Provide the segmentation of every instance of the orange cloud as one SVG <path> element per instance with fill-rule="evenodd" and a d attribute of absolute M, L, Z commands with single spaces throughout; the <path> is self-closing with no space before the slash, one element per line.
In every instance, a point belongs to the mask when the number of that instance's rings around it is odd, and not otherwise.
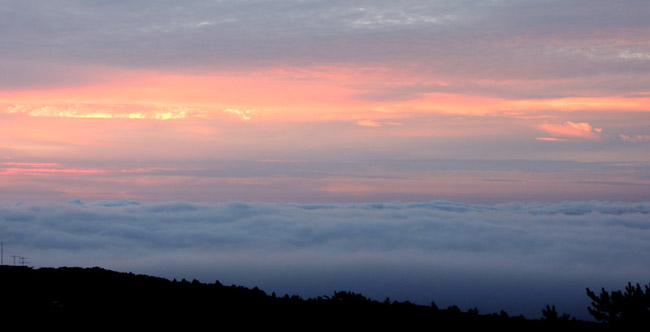
<path fill-rule="evenodd" d="M 564 138 L 572 138 L 592 140 L 600 140 L 601 138 L 600 133 L 601 135 L 602 129 L 600 128 L 596 128 L 585 122 L 581 122 L 577 123 L 569 121 L 567 121 L 561 124 L 556 124 L 546 123 L 539 125 L 539 128 L 555 136 L 558 136 Z"/>
<path fill-rule="evenodd" d="M 650 112 L 650 98 L 643 97 L 635 98 L 627 98 L 616 96 L 608 97 L 579 97 L 567 98 L 545 99 L 514 100 L 503 102 L 504 109 L 515 110 L 551 110 L 574 111 L 582 111 L 586 110 L 593 111 L 633 111 Z"/>
<path fill-rule="evenodd" d="M 232 109 L 230 108 L 225 110 L 226 113 L 231 113 L 236 115 L 243 120 L 250 120 L 253 115 L 255 112 L 251 110 L 244 110 Z"/>
<path fill-rule="evenodd" d="M 370 120 L 359 120 L 358 122 L 357 120 L 357 125 L 367 127 L 380 127 L 383 125 L 379 122 Z"/>
<path fill-rule="evenodd" d="M 375 88 L 378 93 L 389 87 L 416 84 L 419 78 L 411 72 L 398 73 L 384 68 L 352 68 L 348 66 L 322 66 L 309 69 L 291 68 L 279 68 L 253 72 L 227 73 L 213 73 L 206 75 L 180 75 L 138 71 L 123 73 L 118 77 L 92 85 L 43 90 L 20 90 L 3 92 L 0 98 L 0 113 L 39 117 L 144 119 L 163 120 L 208 118 L 238 121 L 295 122 L 324 121 L 353 121 L 362 126 L 375 126 L 424 113 L 462 114 L 479 116 L 509 112 L 516 117 L 525 117 L 529 111 L 567 110 L 601 110 L 650 111 L 650 97 L 643 95 L 636 98 L 612 97 L 590 97 L 514 100 L 476 95 L 445 93 L 414 93 L 406 100 L 372 100 L 358 97 Z"/>
<path fill-rule="evenodd" d="M 97 131 L 109 131 L 104 119 L 119 119 L 121 128 L 137 122 L 168 120 L 179 127 L 188 128 L 190 121 L 218 120 L 214 123 L 237 122 L 293 123 L 331 121 L 349 121 L 365 127 L 397 126 L 423 114 L 444 114 L 470 116 L 504 115 L 513 118 L 528 119 L 532 114 L 541 119 L 548 110 L 575 111 L 650 111 L 650 96 L 644 95 L 634 98 L 612 97 L 593 97 L 515 100 L 493 97 L 447 93 L 419 93 L 410 95 L 407 100 L 376 100 L 359 97 L 370 90 L 413 84 L 417 85 L 418 77 L 409 72 L 399 73 L 383 68 L 353 68 L 349 66 L 322 66 L 309 69 L 280 68 L 251 72 L 227 73 L 211 73 L 207 75 L 180 75 L 138 71 L 128 72 L 93 85 L 43 90 L 20 90 L 3 92 L 0 96 L 0 113 L 11 114 L 15 123 L 17 118 L 42 118 L 48 121 L 29 124 L 30 129 L 17 133 L 9 144 L 31 145 L 24 148 L 42 149 L 40 142 L 58 142 L 58 150 L 66 144 L 92 145 L 116 136 L 98 135 Z M 581 127 L 581 123 L 567 122 L 563 124 L 544 124 L 539 127 L 554 136 L 566 138 L 599 139 L 600 133 L 594 128 Z M 50 125 L 53 118 L 66 118 L 97 119 L 92 128 L 85 128 L 78 125 L 67 129 Z M 389 134 L 415 136 L 429 136 L 433 132 L 428 128 L 401 130 L 383 130 Z M 189 135 L 199 135 L 199 130 L 213 136 L 218 126 L 202 123 Z M 27 128 L 22 124 L 12 128 Z M 20 136 L 28 139 L 16 142 Z M 61 125 L 72 127 L 70 122 Z"/>

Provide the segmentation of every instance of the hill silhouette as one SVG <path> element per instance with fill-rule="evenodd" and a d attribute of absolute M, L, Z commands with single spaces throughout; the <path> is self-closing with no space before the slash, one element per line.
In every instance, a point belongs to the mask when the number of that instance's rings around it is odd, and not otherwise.
<path fill-rule="evenodd" d="M 603 324 L 581 321 L 557 315 L 554 307 L 547 306 L 543 311 L 543 319 L 527 319 L 522 316 L 510 316 L 506 313 L 480 314 L 475 308 L 464 311 L 457 307 L 439 308 L 433 303 L 427 306 L 406 302 L 372 300 L 360 294 L 344 291 L 336 292 L 332 295 L 306 299 L 296 296 L 267 294 L 260 289 L 223 285 L 217 281 L 211 284 L 184 280 L 169 280 L 157 277 L 112 271 L 100 268 L 33 268 L 14 266 L 0 266 L 0 284 L 3 288 L 0 313 L 4 319 L 25 321 L 32 325 L 52 326 L 57 325 L 84 327 L 96 326 L 109 327 L 133 327 L 204 326 L 208 324 L 216 327 L 235 326 L 239 328 L 280 328 L 287 330 L 314 328 L 397 328 L 401 330 L 417 329 L 474 328 L 488 328 L 538 330 L 566 327 L 575 330 L 604 330 L 607 326 Z"/>

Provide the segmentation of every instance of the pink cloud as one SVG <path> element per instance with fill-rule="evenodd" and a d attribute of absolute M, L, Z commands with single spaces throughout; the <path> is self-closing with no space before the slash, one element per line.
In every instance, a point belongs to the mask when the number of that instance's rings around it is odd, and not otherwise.
<path fill-rule="evenodd" d="M 650 135 L 640 135 L 632 136 L 626 135 L 620 134 L 622 135 L 619 135 L 623 141 L 634 142 L 646 142 L 650 141 Z"/>
<path fill-rule="evenodd" d="M 21 162 L 0 162 L 0 174 L 8 175 L 29 174 L 45 175 L 46 174 L 103 174 L 108 172 L 102 169 L 89 169 L 67 168 L 62 167 L 62 165 L 58 163 Z"/>
<path fill-rule="evenodd" d="M 361 195 L 378 191 L 375 187 L 367 185 L 361 184 L 355 184 L 349 183 L 345 184 L 337 183 L 333 183 L 335 184 L 328 185 L 320 188 L 319 190 L 327 192 L 331 194 L 339 194 L 343 193 L 357 195 Z"/>
<path fill-rule="evenodd" d="M 1 162 L 0 164 L 3 165 L 9 166 L 30 167 L 32 168 L 37 167 L 57 167 L 61 165 L 57 163 L 41 163 L 21 162 Z"/>
<path fill-rule="evenodd" d="M 119 171 L 122 173 L 149 173 L 159 171 L 172 171 L 177 170 L 173 168 L 153 167 L 147 167 L 145 168 L 127 169 L 123 169 Z"/>
<path fill-rule="evenodd" d="M 264 160 L 259 160 L 260 162 L 267 163 L 298 163 L 302 161 L 298 160 L 292 160 L 274 159 L 262 159 Z"/>
<path fill-rule="evenodd" d="M 549 137 L 539 137 L 535 139 L 537 140 L 548 141 L 566 141 L 566 139 L 557 138 Z"/>
<path fill-rule="evenodd" d="M 103 174 L 108 172 L 106 170 L 96 169 L 66 169 L 44 168 L 6 168 L 0 171 L 0 174 L 46 174 L 59 173 L 82 174 Z"/>

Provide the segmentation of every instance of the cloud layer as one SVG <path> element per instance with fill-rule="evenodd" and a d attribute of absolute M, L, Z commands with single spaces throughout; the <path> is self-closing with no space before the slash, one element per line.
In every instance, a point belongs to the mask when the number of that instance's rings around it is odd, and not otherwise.
<path fill-rule="evenodd" d="M 379 299 L 387 297 L 426 303 L 433 300 L 442 305 L 478 306 L 483 312 L 505 310 L 537 317 L 544 304 L 553 303 L 563 310 L 587 319 L 585 287 L 622 287 L 626 281 L 646 282 L 650 272 L 650 227 L 650 203 L 579 202 L 478 205 L 439 201 L 427 203 L 397 203 L 312 205 L 251 203 L 238 202 L 201 204 L 178 202 L 147 204 L 124 200 L 88 203 L 75 199 L 64 205 L 32 206 L 0 206 L 0 232 L 5 249 L 5 264 L 14 255 L 26 256 L 35 266 L 98 265 L 119 270 L 158 274 L 163 276 L 259 286 L 268 291 L 298 293 L 304 296 L 322 295 L 338 289 L 360 291 Z"/>

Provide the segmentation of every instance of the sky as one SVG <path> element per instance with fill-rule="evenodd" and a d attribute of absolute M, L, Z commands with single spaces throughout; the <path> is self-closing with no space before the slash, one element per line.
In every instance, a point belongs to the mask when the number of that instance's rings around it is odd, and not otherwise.
<path fill-rule="evenodd" d="M 614 200 L 641 201 L 650 194 L 650 49 L 647 1 L 627 1 L 619 5 L 606 1 L 279 1 L 197 1 L 190 4 L 171 1 L 2 1 L 0 27 L 0 174 L 3 201 L 63 202 L 75 197 L 93 200 L 111 199 L 212 201 L 229 199 L 284 202 L 427 201 L 441 199 L 494 204 L 511 201 Z"/>
<path fill-rule="evenodd" d="M 329 220 L 326 207 L 332 207 L 332 219 L 354 233 L 347 240 L 376 255 L 387 250 L 391 256 L 373 262 L 386 271 L 411 249 L 421 258 L 437 256 L 410 227 L 399 224 L 400 214 L 420 213 L 420 208 L 404 208 L 375 231 L 380 239 L 403 227 L 405 234 L 397 243 L 414 243 L 397 249 L 380 248 L 357 235 L 361 214 L 373 219 L 373 210 L 354 208 L 355 204 L 469 204 L 491 218 L 503 214 L 513 228 L 493 231 L 512 240 L 520 227 L 540 227 L 540 237 L 561 237 L 562 227 L 552 231 L 535 223 L 589 223 L 584 214 L 558 213 L 544 216 L 503 207 L 539 205 L 553 209 L 568 203 L 586 207 L 605 222 L 638 225 L 634 233 L 614 233 L 622 244 L 633 235 L 650 237 L 642 223 L 649 210 L 634 209 L 650 200 L 650 1 L 634 1 L 362 1 L 90 1 L 0 0 L 0 206 L 2 238 L 32 256 L 51 257 L 11 226 L 14 214 L 25 216 L 37 233 L 73 239 L 81 236 L 76 227 L 59 229 L 35 216 L 53 209 L 98 222 L 119 219 L 119 226 L 149 219 L 150 207 L 185 204 L 206 212 L 203 220 L 183 226 L 197 231 L 229 204 L 272 209 L 268 222 L 288 223 L 310 235 L 321 231 L 313 222 L 300 227 L 295 218 L 305 212 L 294 206 L 316 206 L 307 219 Z M 321 256 L 340 272 L 360 257 L 323 248 L 295 250 L 299 262 Z M 617 268 L 622 282 L 628 276 L 650 278 L 649 269 L 621 268 L 603 261 L 570 276 L 576 285 L 590 274 Z M 474 228 L 466 233 L 450 223 L 448 246 L 491 241 Z M 101 261 L 84 241 L 76 260 L 53 260 L 62 264 L 121 261 L 109 254 Z M 233 250 L 247 256 L 245 247 L 268 244 L 252 228 L 241 231 L 248 238 Z M 251 258 L 249 266 L 227 270 L 240 278 L 260 261 Z M 426 263 L 418 275 L 416 264 L 405 269 L 424 279 L 434 263 Z M 590 255 L 602 255 L 591 237 L 582 242 Z M 623 213 L 602 212 L 593 206 L 612 206 L 621 203 Z M 504 261 L 510 256 L 505 251 L 486 253 Z M 183 264 L 159 260 L 174 269 L 180 271 Z M 606 230 L 595 224 L 584 236 Z M 579 262 L 581 255 L 567 254 L 566 261 Z M 217 273 L 207 268 L 199 275 L 212 278 Z M 512 221 L 523 214 L 527 221 L 521 226 Z M 161 253 L 175 248 L 162 240 Z M 469 254 L 464 270 L 478 259 Z M 286 241 L 300 241 L 297 229 Z M 148 229 L 136 236 L 156 238 Z M 562 266 L 543 265 L 546 273 Z M 147 269 L 173 275 L 171 269 Z M 175 228 L 163 223 L 159 226 L 172 233 Z M 197 260 L 187 268 L 199 272 Z M 466 222 L 479 222 L 465 212 Z M 537 248 L 529 259 L 538 262 Z M 622 257 L 635 251 L 615 252 Z M 109 232 L 106 224 L 96 231 Z"/>

